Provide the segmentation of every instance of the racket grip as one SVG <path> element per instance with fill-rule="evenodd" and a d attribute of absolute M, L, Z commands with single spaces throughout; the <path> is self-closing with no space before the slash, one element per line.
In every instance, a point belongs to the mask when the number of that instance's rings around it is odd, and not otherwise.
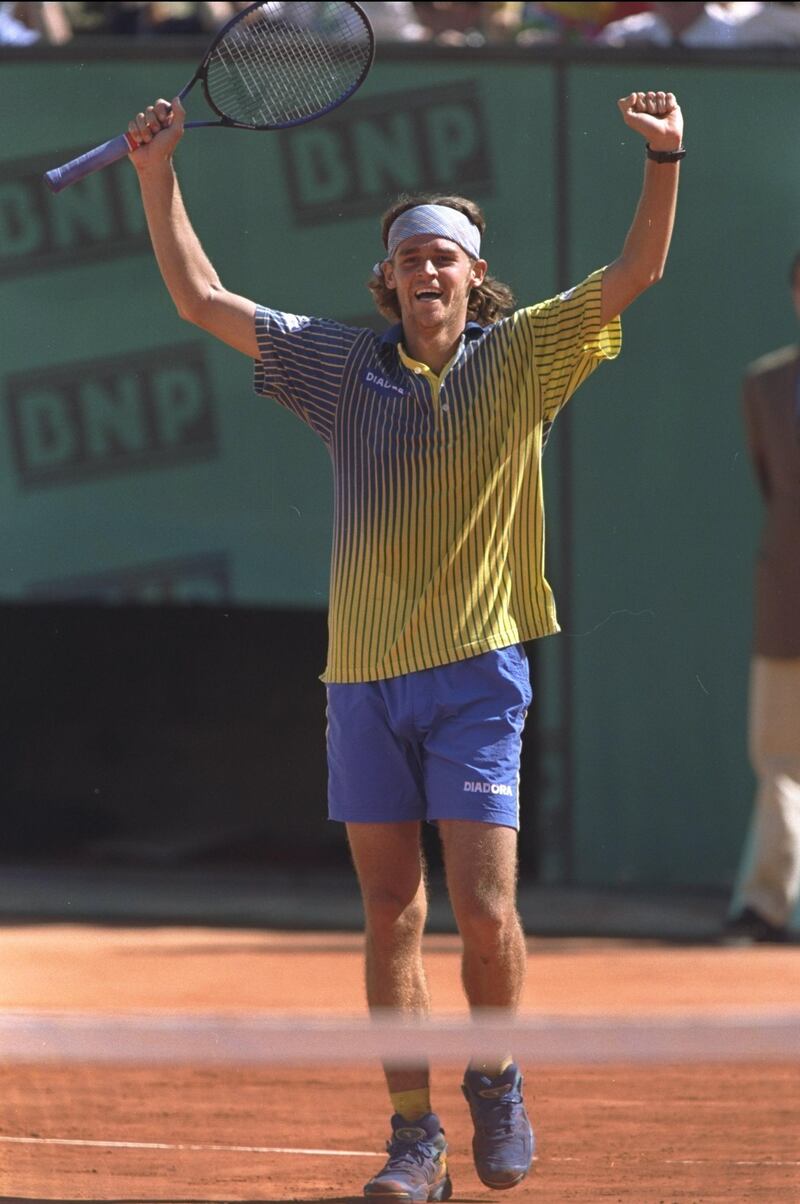
<path fill-rule="evenodd" d="M 103 168 L 121 159 L 134 150 L 138 146 L 127 133 L 114 138 L 63 165 L 45 172 L 44 177 L 51 190 L 56 193 L 73 184 L 95 171 Z"/>

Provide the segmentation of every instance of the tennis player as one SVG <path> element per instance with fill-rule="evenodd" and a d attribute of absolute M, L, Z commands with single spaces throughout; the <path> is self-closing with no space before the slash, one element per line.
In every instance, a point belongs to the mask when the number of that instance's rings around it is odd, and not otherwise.
<path fill-rule="evenodd" d="M 381 310 L 395 323 L 383 334 L 265 308 L 226 290 L 202 249 L 184 208 L 171 158 L 184 128 L 181 101 L 160 101 L 137 115 L 128 128 L 140 146 L 130 157 L 138 174 L 155 255 L 179 314 L 255 360 L 255 390 L 289 408 L 323 439 L 333 463 L 334 515 L 327 671 L 329 814 L 345 823 L 365 908 L 367 997 L 370 1009 L 423 1017 L 430 1006 L 421 949 L 427 902 L 420 824 L 438 823 L 451 901 L 463 943 L 463 985 L 472 1012 L 511 1017 L 519 1005 L 527 952 L 516 906 L 519 746 L 532 691 L 523 643 L 559 630 L 552 596 L 544 575 L 541 451 L 548 430 L 559 409 L 600 362 L 617 356 L 621 341 L 620 313 L 663 274 L 673 228 L 683 129 L 682 113 L 671 92 L 634 92 L 617 103 L 625 124 L 648 140 L 643 191 L 619 258 L 560 296 L 516 311 L 508 288 L 490 277 L 480 249 L 485 219 L 475 203 L 457 197 L 405 198 L 390 208 L 383 221 L 384 255 L 373 271 L 371 288 Z M 452 1194 L 444 1132 L 431 1103 L 427 1064 L 384 1067 L 393 1110 L 388 1161 L 363 1189 L 367 1198 L 386 1201 L 444 1201 Z M 471 1062 L 462 1085 L 474 1123 L 473 1158 L 483 1184 L 509 1189 L 526 1177 L 535 1145 L 522 1094 L 522 1076 L 508 1049 Z"/>

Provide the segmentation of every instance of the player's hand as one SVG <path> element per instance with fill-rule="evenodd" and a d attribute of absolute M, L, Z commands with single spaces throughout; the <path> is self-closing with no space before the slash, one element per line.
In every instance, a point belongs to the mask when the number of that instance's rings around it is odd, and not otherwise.
<path fill-rule="evenodd" d="M 683 117 L 675 96 L 670 92 L 634 92 L 618 101 L 618 107 L 626 124 L 646 139 L 653 150 L 675 150 L 682 144 L 683 130 Z"/>
<path fill-rule="evenodd" d="M 157 162 L 162 162 L 170 158 L 178 142 L 183 135 L 185 114 L 180 98 L 176 97 L 171 103 L 161 98 L 138 114 L 128 125 L 128 133 L 138 144 L 136 149 L 129 156 L 137 170 L 143 170 Z"/>

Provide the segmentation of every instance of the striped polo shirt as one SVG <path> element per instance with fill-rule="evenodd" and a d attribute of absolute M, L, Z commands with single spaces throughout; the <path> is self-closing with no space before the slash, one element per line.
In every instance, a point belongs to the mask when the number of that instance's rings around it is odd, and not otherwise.
<path fill-rule="evenodd" d="M 602 269 L 576 287 L 552 299 L 518 310 L 487 328 L 469 322 L 455 355 L 439 376 L 404 352 L 400 325 L 382 334 L 328 320 L 297 316 L 259 307 L 255 315 L 260 358 L 255 364 L 254 391 L 273 398 L 296 414 L 326 443 L 333 465 L 334 509 L 329 615 L 328 682 L 368 682 L 453 662 L 559 630 L 552 593 L 544 575 L 544 524 L 541 461 L 543 441 L 558 410 L 601 360 L 616 358 L 622 342 L 619 318 L 600 328 Z"/>

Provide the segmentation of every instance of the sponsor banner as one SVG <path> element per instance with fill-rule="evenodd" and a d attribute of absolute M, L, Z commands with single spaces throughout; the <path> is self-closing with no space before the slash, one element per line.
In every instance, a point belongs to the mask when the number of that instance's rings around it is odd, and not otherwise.
<path fill-rule="evenodd" d="M 46 155 L 0 161 L 0 280 L 101 261 L 106 263 L 120 257 L 149 251 L 149 241 L 135 174 L 125 162 L 95 173 L 57 195 L 52 194 L 42 179 L 43 172 L 55 164 L 68 161 L 87 148 L 61 147 Z"/>
<path fill-rule="evenodd" d="M 320 224 L 340 219 L 345 205 L 348 218 L 371 215 L 385 207 L 387 197 L 401 191 L 443 189 L 491 193 L 493 185 L 489 136 L 478 84 L 473 79 L 357 98 L 327 116 L 325 121 L 281 134 L 280 143 L 291 204 L 290 214 L 297 225 Z"/>
<path fill-rule="evenodd" d="M 151 349 L 144 355 L 125 355 L 67 364 L 6 376 L 4 404 L 6 423 L 14 468 L 21 486 L 32 489 L 113 474 L 128 474 L 212 457 L 217 454 L 217 428 L 214 403 L 206 365 L 206 344 L 196 343 Z"/>

